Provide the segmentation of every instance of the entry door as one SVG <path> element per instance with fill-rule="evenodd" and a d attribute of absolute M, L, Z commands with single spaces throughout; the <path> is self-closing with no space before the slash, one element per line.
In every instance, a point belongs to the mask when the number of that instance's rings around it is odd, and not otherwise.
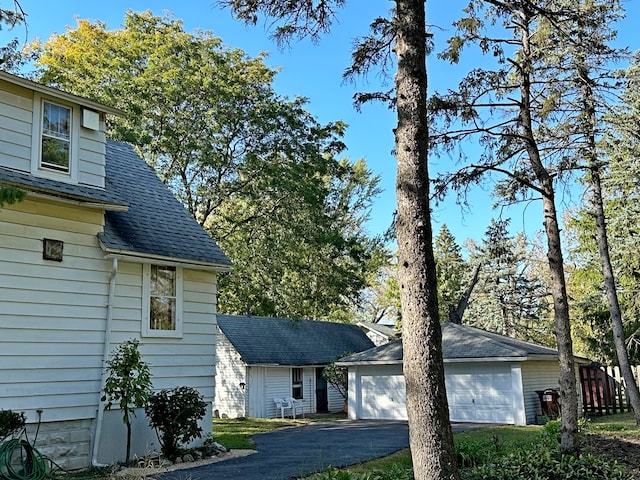
<path fill-rule="evenodd" d="M 316 412 L 328 412 L 328 398 L 327 383 L 326 379 L 322 376 L 323 368 L 316 368 Z"/>

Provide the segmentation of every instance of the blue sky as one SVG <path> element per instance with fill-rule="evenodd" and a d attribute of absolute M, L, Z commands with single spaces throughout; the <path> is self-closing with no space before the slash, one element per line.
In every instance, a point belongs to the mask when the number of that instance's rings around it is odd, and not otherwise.
<path fill-rule="evenodd" d="M 299 42 L 282 51 L 269 39 L 269 25 L 246 26 L 232 17 L 230 12 L 217 9 L 211 0 L 154 1 L 150 0 L 111 0 L 104 2 L 77 0 L 54 2 L 39 0 L 19 0 L 28 17 L 28 40 L 39 37 L 44 41 L 53 33 L 63 33 L 67 26 L 76 27 L 75 17 L 105 22 L 110 30 L 122 27 L 125 12 L 129 9 L 137 11 L 150 10 L 157 16 L 169 11 L 183 21 L 187 32 L 196 29 L 211 30 L 231 47 L 242 49 L 252 57 L 263 51 L 269 52 L 268 66 L 281 69 L 275 80 L 276 91 L 281 95 L 306 97 L 309 101 L 307 108 L 320 122 L 343 120 L 349 125 L 345 140 L 349 150 L 344 154 L 352 159 L 365 158 L 370 169 L 381 176 L 381 187 L 385 190 L 375 201 L 368 226 L 370 233 L 381 234 L 389 227 L 395 207 L 395 160 L 392 154 L 394 143 L 395 112 L 380 104 L 365 105 L 359 113 L 352 106 L 352 95 L 358 91 L 375 91 L 384 81 L 389 89 L 393 78 L 384 79 L 374 73 L 356 84 L 343 84 L 342 73 L 350 63 L 351 45 L 356 37 L 367 34 L 370 21 L 378 16 L 386 16 L 394 2 L 383 0 L 350 0 L 331 32 L 315 45 L 308 41 Z M 467 238 L 481 239 L 492 217 L 498 217 L 500 213 L 491 209 L 492 200 L 486 191 L 475 189 L 469 199 L 473 212 L 462 212 L 452 196 L 433 210 L 434 229 L 436 233 L 442 223 L 446 223 L 460 244 Z M 468 0 L 450 0 L 446 2 L 427 1 L 428 23 L 433 25 L 437 52 L 442 48 L 447 37 L 454 32 L 450 24 L 458 15 Z M 620 26 L 620 42 L 633 50 L 640 49 L 640 36 L 637 31 L 640 9 L 640 0 L 623 0 L 628 16 Z M 541 228 L 540 204 L 531 204 L 524 211 L 520 208 L 503 211 L 503 217 L 511 217 L 514 231 L 525 230 L 530 234 Z M 445 90 L 450 82 L 457 83 L 462 68 L 429 59 L 429 90 Z M 25 31 L 19 27 L 10 32 L 0 30 L 0 44 L 15 36 L 24 39 Z M 431 172 L 450 166 L 450 160 L 444 158 L 430 160 Z M 0 1 L 5 8 L 11 0 Z"/>

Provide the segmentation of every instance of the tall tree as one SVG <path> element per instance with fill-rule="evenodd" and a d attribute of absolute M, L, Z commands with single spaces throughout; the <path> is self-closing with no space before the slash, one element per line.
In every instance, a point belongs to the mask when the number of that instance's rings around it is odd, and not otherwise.
<path fill-rule="evenodd" d="M 398 276 L 402 309 L 404 362 L 411 451 L 416 479 L 458 479 L 453 450 L 453 443 L 444 380 L 435 268 L 429 202 L 429 179 L 427 167 L 428 132 L 426 104 L 427 79 L 426 66 L 426 16 L 424 0 L 396 0 L 392 19 L 377 19 L 372 23 L 373 35 L 360 43 L 354 53 L 354 72 L 366 72 L 371 65 L 368 61 L 386 58 L 391 44 L 396 55 L 395 98 L 398 122 L 395 132 L 397 171 L 396 187 L 397 203 L 396 231 L 398 246 Z M 237 16 L 247 22 L 256 23 L 260 13 L 281 21 L 275 33 L 281 39 L 306 37 L 318 38 L 320 34 L 329 30 L 339 8 L 345 4 L 345 0 L 332 0 L 320 2 L 309 0 L 294 2 L 287 0 L 220 0 L 220 4 L 231 7 Z"/>
<path fill-rule="evenodd" d="M 449 40 L 449 47 L 440 57 L 458 63 L 462 49 L 469 45 L 475 45 L 484 53 L 491 53 L 496 61 L 494 69 L 474 69 L 460 84 L 460 89 L 443 96 L 435 96 L 431 102 L 432 112 L 444 115 L 443 129 L 434 137 L 434 142 L 450 147 L 460 141 L 477 136 L 485 151 L 478 163 L 472 164 L 445 178 L 443 183 L 457 187 L 478 181 L 488 173 L 501 173 L 507 179 L 497 185 L 497 193 L 508 201 L 515 201 L 533 193 L 542 199 L 547 251 L 560 369 L 560 391 L 562 406 L 561 433 L 561 450 L 564 455 L 579 452 L 577 393 L 571 329 L 555 185 L 565 169 L 560 155 L 550 145 L 542 143 L 538 131 L 543 125 L 546 104 L 539 102 L 548 97 L 547 83 L 539 81 L 544 52 L 544 37 L 533 36 L 540 19 L 547 19 L 556 28 L 563 28 L 564 23 L 573 12 L 549 1 L 542 5 L 536 1 L 471 0 L 465 10 L 468 16 L 456 22 L 457 34 Z"/>
<path fill-rule="evenodd" d="M 77 27 L 47 40 L 40 48 L 41 81 L 121 108 L 128 114 L 122 119 L 110 119 L 109 135 L 132 142 L 199 222 L 209 231 L 234 262 L 234 272 L 220 281 L 220 310 L 224 312 L 347 320 L 340 312 L 357 303 L 370 275 L 385 259 L 382 243 L 366 234 L 364 227 L 372 199 L 378 192 L 378 181 L 363 161 L 351 162 L 337 157 L 344 148 L 342 136 L 346 127 L 341 121 L 322 125 L 305 109 L 305 98 L 287 99 L 273 90 L 275 71 L 267 67 L 262 56 L 250 58 L 239 49 L 230 49 L 209 32 L 185 33 L 182 23 L 167 14 L 162 17 L 128 11 L 122 30 L 108 30 L 103 23 L 80 20 Z"/>
<path fill-rule="evenodd" d="M 516 338 L 543 343 L 548 343 L 545 333 L 549 327 L 545 321 L 548 314 L 548 291 L 545 284 L 533 274 L 530 261 L 531 256 L 522 235 L 513 236 L 508 233 L 509 220 L 492 220 L 477 251 L 472 253 L 472 258 L 482 263 L 483 267 L 478 284 L 472 296 L 471 315 L 473 319 L 471 323 L 482 328 Z"/>
<path fill-rule="evenodd" d="M 640 288 L 640 258 L 637 247 L 640 235 L 640 188 L 637 180 L 640 176 L 640 97 L 640 53 L 636 53 L 631 66 L 625 71 L 626 83 L 619 105 L 616 105 L 607 119 L 609 128 L 605 137 L 605 148 L 609 161 L 603 180 L 603 186 L 606 197 L 606 209 L 609 230 L 615 239 L 612 243 L 612 255 L 625 311 L 624 316 L 629 324 L 640 317 L 640 304 L 637 293 Z M 638 355 L 640 344 L 640 330 L 632 330 L 628 346 Z"/>
<path fill-rule="evenodd" d="M 598 144 L 603 108 L 607 106 L 600 103 L 602 91 L 608 92 L 616 88 L 606 81 L 610 76 L 608 71 L 604 71 L 602 66 L 619 58 L 622 53 L 607 46 L 616 36 L 610 25 L 620 16 L 620 4 L 614 0 L 598 1 L 584 1 L 575 2 L 579 10 L 575 18 L 574 39 L 564 51 L 574 72 L 576 88 L 575 98 L 580 113 L 571 126 L 584 137 L 578 152 L 583 156 L 587 170 L 586 181 L 590 188 L 590 209 L 595 221 L 595 232 L 605 293 L 608 302 L 614 342 L 619 365 L 625 382 L 630 403 L 635 413 L 636 424 L 640 426 L 640 392 L 630 364 L 625 339 L 625 333 L 622 315 L 610 253 L 602 186 L 602 174 L 604 163 Z"/>
<path fill-rule="evenodd" d="M 462 256 L 461 249 L 457 243 L 455 238 L 451 233 L 446 224 L 443 224 L 434 240 L 434 252 L 438 284 L 438 298 L 440 317 L 444 320 L 449 318 L 449 312 L 455 310 L 460 297 L 462 295 L 467 271 L 467 266 L 465 261 Z"/>

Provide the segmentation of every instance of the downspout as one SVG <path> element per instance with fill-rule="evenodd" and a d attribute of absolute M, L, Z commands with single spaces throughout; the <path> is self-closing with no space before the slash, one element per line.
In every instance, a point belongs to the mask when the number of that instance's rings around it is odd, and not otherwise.
<path fill-rule="evenodd" d="M 102 389 L 105 383 L 107 375 L 107 371 L 105 367 L 107 361 L 108 361 L 111 348 L 111 340 L 115 294 L 116 282 L 116 277 L 118 266 L 118 258 L 112 258 L 112 268 L 109 285 L 106 322 L 105 328 L 103 358 L 101 369 L 100 390 L 98 393 L 98 407 L 94 437 L 92 445 L 92 456 L 91 465 L 94 467 L 103 467 L 108 465 L 98 463 L 97 459 L 104 415 L 104 407 L 105 401 L 102 400 Z"/>

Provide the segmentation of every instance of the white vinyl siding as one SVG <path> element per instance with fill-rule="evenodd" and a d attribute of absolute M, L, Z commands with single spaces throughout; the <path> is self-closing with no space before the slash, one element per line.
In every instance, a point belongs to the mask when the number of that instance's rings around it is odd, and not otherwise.
<path fill-rule="evenodd" d="M 5 82 L 0 81 L 0 129 L 0 141 L 2 145 L 3 166 L 28 172 L 31 167 L 31 147 L 33 96 L 31 91 L 14 87 Z"/>
<path fill-rule="evenodd" d="M 257 384 L 254 380 L 254 375 L 247 377 L 246 373 L 247 369 L 240 356 L 233 346 L 223 334 L 219 333 L 217 338 L 216 349 L 216 362 L 215 395 L 213 407 L 220 417 L 238 418 L 247 415 L 245 404 L 247 397 L 261 397 L 262 389 L 256 388 Z M 249 416 L 261 416 L 254 412 L 248 412 Z M 245 382 L 245 390 L 240 387 L 240 382 Z"/>
<path fill-rule="evenodd" d="M 41 132 L 41 101 L 43 97 L 30 90 L 0 80 L 0 141 L 2 145 L 2 166 L 47 177 L 101 188 L 105 187 L 105 151 L 106 139 L 104 131 L 104 121 L 100 119 L 100 131 L 95 131 L 80 127 L 80 105 L 73 105 L 53 99 L 47 101 L 73 108 L 74 114 L 72 121 L 75 126 L 72 133 L 73 139 L 71 164 L 72 172 L 67 174 L 39 169 L 40 140 Z"/>
<path fill-rule="evenodd" d="M 2 408 L 25 411 L 29 423 L 37 420 L 36 409 L 43 409 L 42 419 L 46 422 L 95 417 L 101 370 L 110 265 L 99 248 L 96 234 L 102 229 L 102 212 L 48 202 L 26 201 L 0 209 L 0 262 L 3 267 L 0 271 L 0 323 L 2 330 L 0 337 L 0 391 L 2 395 Z M 46 237 L 64 241 L 63 262 L 42 260 L 42 239 Z"/>
<path fill-rule="evenodd" d="M 328 391 L 328 408 L 329 412 L 340 412 L 344 411 L 345 401 L 341 394 L 331 385 L 329 384 L 327 385 Z"/>
<path fill-rule="evenodd" d="M 549 388 L 559 388 L 559 365 L 557 361 L 531 361 L 524 363 L 522 367 L 523 375 L 523 387 L 525 408 L 527 423 L 535 423 L 537 415 L 541 415 L 541 408 L 539 398 L 536 391 L 542 391 Z M 576 362 L 576 376 L 578 395 L 578 412 L 583 412 L 583 404 L 582 393 L 579 382 L 578 368 L 580 368 Z"/>

